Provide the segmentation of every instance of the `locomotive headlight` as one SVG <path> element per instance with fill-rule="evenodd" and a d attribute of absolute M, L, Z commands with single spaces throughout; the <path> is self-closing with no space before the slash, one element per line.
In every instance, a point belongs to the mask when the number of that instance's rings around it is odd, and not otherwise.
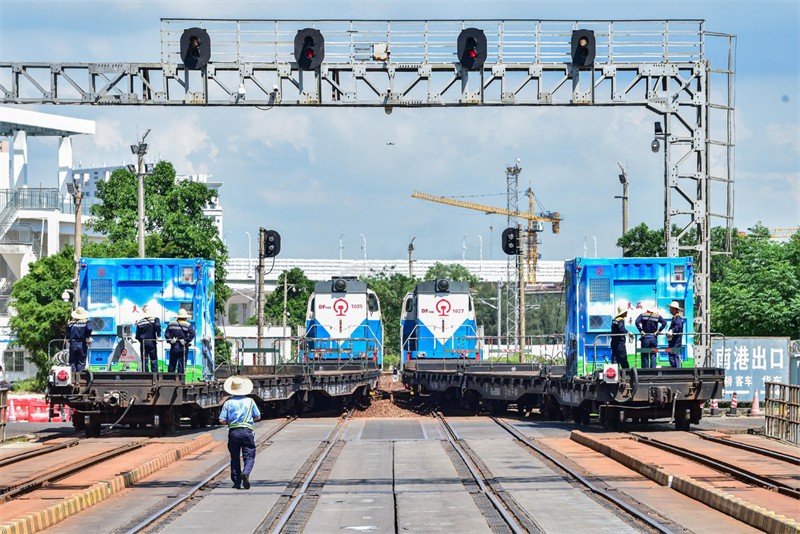
<path fill-rule="evenodd" d="M 446 292 L 449 291 L 449 281 L 446 279 L 440 279 L 439 281 L 438 279 L 436 286 L 438 291 L 442 292 Z"/>

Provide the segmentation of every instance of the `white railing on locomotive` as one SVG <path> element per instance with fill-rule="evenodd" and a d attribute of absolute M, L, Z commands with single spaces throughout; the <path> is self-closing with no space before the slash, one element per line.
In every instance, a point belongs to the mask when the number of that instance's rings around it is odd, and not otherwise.
<path fill-rule="evenodd" d="M 318 337 L 316 334 L 317 327 L 323 327 L 329 332 L 338 328 L 338 325 L 329 325 L 320 323 L 318 324 L 312 324 L 306 328 L 305 338 L 309 341 L 316 341 L 333 340 L 338 339 L 343 342 L 351 341 L 356 339 L 363 340 L 370 340 L 377 341 L 381 351 L 383 348 L 383 339 L 378 339 L 377 335 L 369 324 L 365 325 L 360 325 L 355 328 L 353 332 L 364 329 L 365 338 L 340 338 Z M 314 331 L 313 335 L 311 332 L 312 328 Z"/>
<path fill-rule="evenodd" d="M 313 338 L 304 340 L 304 344 L 313 343 L 322 343 L 331 345 L 331 346 L 320 348 L 309 348 L 306 346 L 305 350 L 309 355 L 326 354 L 328 355 L 337 354 L 337 360 L 342 360 L 341 354 L 350 354 L 347 360 L 360 359 L 370 359 L 377 358 L 378 354 L 381 350 L 381 344 L 375 338 L 347 338 L 343 339 L 329 338 Z M 357 352 L 353 345 L 356 342 L 364 342 L 364 349 Z M 349 347 L 344 345 L 350 345 Z"/>
<path fill-rule="evenodd" d="M 592 362 L 592 370 L 597 369 L 597 348 L 610 348 L 612 337 L 625 337 L 629 339 L 633 339 L 635 349 L 633 366 L 641 362 L 637 360 L 639 354 L 662 353 L 667 353 L 674 352 L 671 347 L 658 347 L 650 349 L 641 347 L 641 338 L 647 336 L 654 336 L 652 337 L 664 336 L 668 339 L 678 336 L 685 337 L 695 337 L 706 336 L 712 338 L 721 338 L 723 341 L 723 348 L 725 348 L 727 343 L 725 334 L 719 333 L 668 333 L 664 330 L 660 333 L 646 333 L 632 332 L 615 334 L 609 333 L 597 333 L 591 345 L 584 343 L 583 350 L 583 360 L 588 365 L 589 361 L 586 354 L 587 346 L 591 348 L 593 357 Z M 699 367 L 713 367 L 713 357 L 709 354 L 702 358 L 704 363 Z M 682 349 L 688 346 L 686 343 L 682 342 L 680 346 L 675 348 Z M 597 342 L 601 338 L 607 340 L 598 346 Z"/>
<path fill-rule="evenodd" d="M 565 336 L 561 334 L 539 334 L 535 335 L 515 336 L 510 335 L 502 336 L 485 336 L 486 353 L 491 354 L 497 354 L 504 355 L 507 363 L 514 354 L 519 354 L 521 363 L 524 356 L 529 356 L 532 361 L 538 358 L 540 364 L 548 363 L 555 364 L 564 360 L 565 356 Z"/>
<path fill-rule="evenodd" d="M 483 341 L 482 337 L 477 335 L 453 336 L 443 341 L 434 336 L 416 336 L 412 337 L 410 333 L 401 349 L 407 352 L 416 352 L 418 358 L 431 358 L 434 356 L 428 356 L 427 350 L 419 350 L 419 340 L 426 340 L 433 341 L 434 353 L 439 349 L 435 346 L 438 341 L 442 348 L 442 359 L 446 358 L 448 353 L 453 354 L 459 354 L 458 358 L 462 358 L 467 359 L 482 359 L 483 349 Z M 416 342 L 416 349 L 411 349 L 409 343 L 412 340 Z M 416 331 L 416 325 L 412 332 Z M 471 358 L 470 354 L 476 354 Z M 469 346 L 474 343 L 474 347 Z"/>
<path fill-rule="evenodd" d="M 258 342 L 259 336 L 237 336 L 233 337 L 217 336 L 216 339 L 231 340 L 236 340 L 238 353 L 234 363 L 238 366 L 248 364 L 244 359 L 244 355 L 249 353 L 253 355 L 252 365 L 268 365 L 264 362 L 256 362 L 256 356 L 260 354 L 271 353 L 278 354 L 281 362 L 283 362 L 284 352 L 288 352 L 288 357 L 285 361 L 291 361 L 295 360 L 299 361 L 298 357 L 300 344 L 305 338 L 301 336 L 261 336 L 262 343 L 272 345 L 265 350 L 254 347 L 246 347 L 246 340 Z M 284 344 L 284 351 L 273 348 L 280 343 L 289 343 L 288 350 Z"/>

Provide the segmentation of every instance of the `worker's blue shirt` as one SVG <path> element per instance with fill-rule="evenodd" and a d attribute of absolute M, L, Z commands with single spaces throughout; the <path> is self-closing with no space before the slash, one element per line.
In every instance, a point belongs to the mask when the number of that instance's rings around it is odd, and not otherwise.
<path fill-rule="evenodd" d="M 613 352 L 620 355 L 627 354 L 626 343 L 626 337 L 624 334 L 628 333 L 625 323 L 625 316 L 616 316 L 612 322 L 611 327 L 611 332 L 613 335 L 610 340 L 610 345 Z"/>
<path fill-rule="evenodd" d="M 87 344 L 86 340 L 92 335 L 92 327 L 90 322 L 84 319 L 70 321 L 67 326 L 67 337 L 70 342 L 70 349 L 74 351 L 80 351 L 85 357 L 87 349 Z"/>
<path fill-rule="evenodd" d="M 669 341 L 668 344 L 669 347 L 682 347 L 682 340 L 683 336 L 681 335 L 684 331 L 684 318 L 679 314 L 673 317 L 670 328 L 674 335 Z"/>
<path fill-rule="evenodd" d="M 664 329 L 667 325 L 667 321 L 662 317 L 656 313 L 652 313 L 646 312 L 638 316 L 635 322 L 637 328 L 646 335 L 650 334 L 654 334 Z"/>
<path fill-rule="evenodd" d="M 161 336 L 161 323 L 159 318 L 149 318 L 140 319 L 136 324 L 136 332 L 135 337 L 138 341 L 143 342 L 146 348 L 151 349 L 156 349 L 156 340 Z"/>
<path fill-rule="evenodd" d="M 244 428 L 253 429 L 254 418 L 262 416 L 255 403 L 251 398 L 244 396 L 235 396 L 228 399 L 222 407 L 219 419 L 228 424 L 229 429 L 240 428 Z"/>
<path fill-rule="evenodd" d="M 190 323 L 183 321 L 171 321 L 168 326 L 165 333 L 165 337 L 168 342 L 173 341 L 171 344 L 170 350 L 177 352 L 175 353 L 188 351 L 191 343 L 194 340 L 196 333 L 194 329 Z M 182 339 L 185 344 L 179 343 Z"/>

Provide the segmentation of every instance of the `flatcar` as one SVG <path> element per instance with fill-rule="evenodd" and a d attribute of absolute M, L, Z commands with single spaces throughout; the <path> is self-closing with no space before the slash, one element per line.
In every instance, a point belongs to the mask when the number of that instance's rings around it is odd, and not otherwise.
<path fill-rule="evenodd" d="M 420 282 L 404 299 L 401 317 L 401 360 L 404 366 L 407 361 L 421 359 L 481 359 L 481 352 L 477 342 L 476 318 L 473 299 L 469 292 L 469 283 L 442 279 Z"/>
<path fill-rule="evenodd" d="M 317 360 L 369 360 L 381 365 L 383 356 L 383 324 L 380 303 L 376 293 L 368 288 L 366 283 L 353 277 L 334 277 L 330 281 L 316 282 L 314 291 L 309 299 L 307 309 L 304 353 L 306 358 Z"/>
<path fill-rule="evenodd" d="M 271 416 L 367 402 L 369 391 L 377 386 L 380 374 L 379 362 L 342 363 L 329 360 L 314 366 L 314 370 L 296 360 L 275 365 L 246 366 L 216 365 L 214 350 L 214 262 L 201 259 L 95 259 L 81 258 L 79 304 L 88 310 L 93 329 L 87 368 L 79 373 L 72 372 L 62 351 L 55 358 L 49 374 L 48 393 L 51 405 L 67 405 L 75 410 L 74 427 L 92 436 L 99 435 L 103 422 L 135 426 L 150 426 L 157 435 L 173 430 L 188 419 L 194 427 L 215 422 L 225 398 L 222 383 L 230 374 L 245 374 L 254 382 L 253 397 L 265 413 Z M 164 341 L 166 326 L 182 310 L 186 311 L 198 335 L 189 347 L 186 372 L 168 372 L 169 347 Z M 144 372 L 134 326 L 139 319 L 153 316 L 162 320 L 162 333 L 158 340 L 158 372 Z M 364 292 L 364 306 L 369 305 Z"/>

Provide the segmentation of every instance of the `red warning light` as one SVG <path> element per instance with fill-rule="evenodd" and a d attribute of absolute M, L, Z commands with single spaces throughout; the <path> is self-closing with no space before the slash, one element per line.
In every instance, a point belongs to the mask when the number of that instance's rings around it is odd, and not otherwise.
<path fill-rule="evenodd" d="M 60 381 L 67 381 L 69 377 L 68 373 L 64 370 L 62 370 L 57 373 L 57 379 Z"/>
<path fill-rule="evenodd" d="M 477 57 L 477 54 L 476 50 L 472 49 L 471 48 L 468 52 L 468 56 L 473 59 Z"/>
<path fill-rule="evenodd" d="M 306 58 L 312 59 L 314 56 L 314 52 L 312 48 L 308 48 L 305 50 L 305 54 Z"/>
<path fill-rule="evenodd" d="M 607 379 L 613 379 L 615 378 L 617 374 L 616 370 L 612 367 L 608 367 L 610 368 L 607 368 L 605 374 Z"/>

